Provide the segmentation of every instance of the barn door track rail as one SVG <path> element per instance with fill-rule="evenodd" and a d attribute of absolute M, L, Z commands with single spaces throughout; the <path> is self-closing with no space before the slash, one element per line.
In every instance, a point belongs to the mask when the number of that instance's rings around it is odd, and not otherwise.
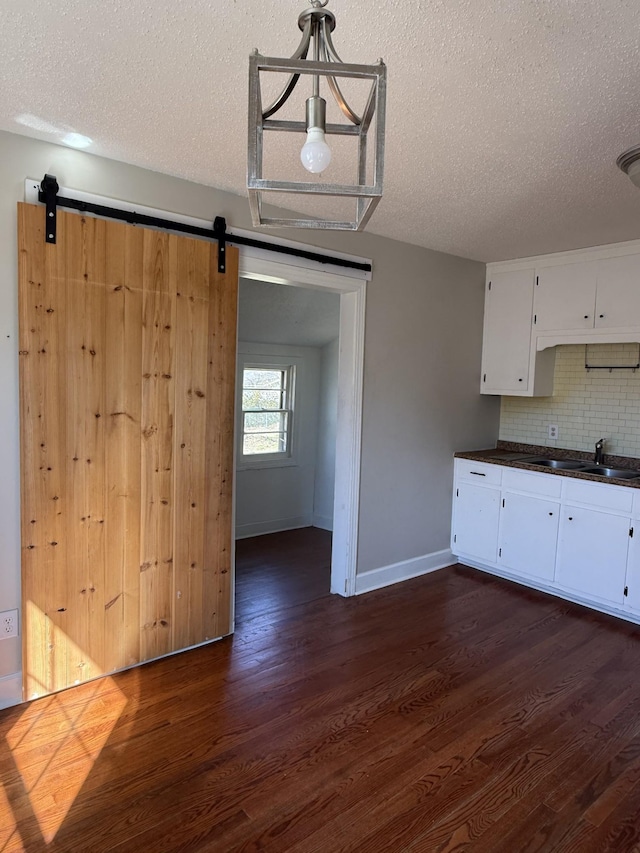
<path fill-rule="evenodd" d="M 46 174 L 40 183 L 38 198 L 46 207 L 46 242 L 56 244 L 57 207 L 63 207 L 105 218 L 113 219 L 132 224 L 187 234 L 216 241 L 218 245 L 218 273 L 226 273 L 226 246 L 230 244 L 256 248 L 326 264 L 367 272 L 371 272 L 371 264 L 333 256 L 289 246 L 280 245 L 240 235 L 227 230 L 226 218 L 218 216 L 214 218 L 211 229 L 201 227 L 132 211 L 124 210 L 79 199 L 59 195 L 59 185 L 55 176 Z"/>

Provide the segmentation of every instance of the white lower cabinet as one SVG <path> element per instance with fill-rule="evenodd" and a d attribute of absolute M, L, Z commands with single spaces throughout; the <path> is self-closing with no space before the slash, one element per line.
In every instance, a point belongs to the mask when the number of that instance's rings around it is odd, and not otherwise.
<path fill-rule="evenodd" d="M 454 492 L 454 520 L 452 545 L 456 553 L 464 554 L 482 561 L 495 562 L 497 554 L 497 548 L 500 505 L 500 489 L 490 488 L 461 481 Z"/>
<path fill-rule="evenodd" d="M 640 622 L 640 490 L 626 487 L 495 465 L 480 464 L 457 459 L 455 469 L 452 553 L 485 570 L 507 575 L 528 584 L 589 605 Z"/>
<path fill-rule="evenodd" d="M 626 607 L 631 610 L 640 612 L 640 521 L 636 520 L 632 524 L 634 531 L 634 535 L 629 541 L 628 561 L 627 565 L 626 586 L 627 593 L 626 600 Z"/>
<path fill-rule="evenodd" d="M 549 581 L 554 580 L 559 514 L 559 503 L 531 496 L 505 492 L 502 499 L 498 564 L 513 572 Z"/>
<path fill-rule="evenodd" d="M 556 582 L 562 587 L 589 598 L 597 598 L 620 607 L 624 605 L 628 553 L 631 523 L 629 518 L 582 507 L 567 505 L 562 508 L 556 576 Z"/>

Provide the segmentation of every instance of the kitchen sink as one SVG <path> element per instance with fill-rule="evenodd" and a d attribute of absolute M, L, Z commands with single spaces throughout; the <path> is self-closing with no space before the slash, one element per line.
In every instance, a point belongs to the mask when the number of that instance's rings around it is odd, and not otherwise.
<path fill-rule="evenodd" d="M 589 474 L 593 474 L 605 478 L 623 479 L 627 480 L 631 479 L 640 478 L 640 471 L 625 469 L 617 469 L 595 464 L 589 461 L 563 460 L 548 458 L 539 456 L 523 458 L 519 461 L 529 464 L 560 470 L 574 471 Z"/>
<path fill-rule="evenodd" d="M 569 470 L 577 470 L 584 469 L 586 463 L 572 460 L 560 460 L 541 457 L 532 457 L 530 458 L 522 459 L 521 461 L 529 464 L 533 464 L 556 469 Z"/>
<path fill-rule="evenodd" d="M 627 469 L 617 469 L 600 466 L 583 467 L 582 469 L 583 473 L 593 474 L 608 478 L 631 479 L 640 477 L 640 471 L 634 471 Z"/>

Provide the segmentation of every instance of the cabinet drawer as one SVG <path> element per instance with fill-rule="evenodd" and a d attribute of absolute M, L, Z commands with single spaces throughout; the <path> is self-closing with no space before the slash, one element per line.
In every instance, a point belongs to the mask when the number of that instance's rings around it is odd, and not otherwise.
<path fill-rule="evenodd" d="M 503 474 L 502 485 L 504 489 L 508 489 L 519 492 L 525 492 L 530 494 L 559 499 L 561 494 L 562 486 L 562 479 L 558 476 L 547 474 L 526 471 L 510 468 L 506 468 Z"/>
<path fill-rule="evenodd" d="M 634 490 L 620 486 L 596 483 L 574 479 L 567 479 L 565 483 L 564 502 L 587 504 L 605 510 L 610 510 L 630 515 L 632 509 Z"/>
<path fill-rule="evenodd" d="M 503 466 L 474 462 L 469 460 L 459 459 L 456 462 L 456 474 L 458 478 L 463 481 L 473 482 L 477 484 L 496 485 L 500 485 L 502 480 L 503 470 Z"/>

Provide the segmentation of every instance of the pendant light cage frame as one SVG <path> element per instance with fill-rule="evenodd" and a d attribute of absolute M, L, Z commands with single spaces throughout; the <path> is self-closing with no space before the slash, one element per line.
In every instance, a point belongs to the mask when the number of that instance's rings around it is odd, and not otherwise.
<path fill-rule="evenodd" d="M 248 164 L 247 183 L 253 226 L 359 231 L 364 229 L 382 196 L 383 185 L 386 91 L 386 67 L 382 60 L 376 65 L 351 64 L 340 62 L 310 60 L 296 55 L 289 59 L 266 57 L 255 51 L 250 57 L 249 74 Z M 265 132 L 307 133 L 306 121 L 277 120 L 272 117 L 291 95 L 300 75 L 313 75 L 316 79 L 325 78 L 342 112 L 351 120 L 345 123 L 326 123 L 326 135 L 357 136 L 356 181 L 352 184 L 335 184 L 324 182 L 271 180 L 263 178 L 263 142 Z M 264 192 L 296 194 L 304 196 L 333 196 L 353 199 L 355 204 L 354 219 L 269 217 L 263 213 L 263 196 Z M 343 99 L 336 78 L 347 78 L 372 81 L 362 117 L 356 116 Z M 280 98 L 265 110 L 263 106 L 260 74 L 271 72 L 290 74 L 289 82 Z M 367 184 L 368 168 L 372 164 L 372 183 Z M 369 139 L 375 117 L 373 140 Z M 367 160 L 371 151 L 372 161 Z"/>

